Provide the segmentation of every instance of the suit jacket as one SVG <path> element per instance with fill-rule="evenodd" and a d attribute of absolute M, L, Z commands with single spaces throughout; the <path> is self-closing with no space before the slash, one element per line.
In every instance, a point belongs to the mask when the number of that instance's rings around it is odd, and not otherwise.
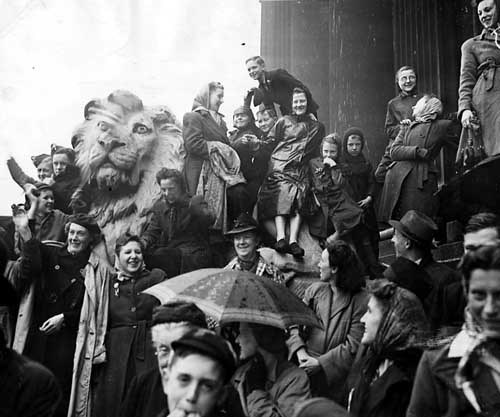
<path fill-rule="evenodd" d="M 354 294 L 340 292 L 334 303 L 332 290 L 329 283 L 321 282 L 315 282 L 308 287 L 304 296 L 304 302 L 311 307 L 323 324 L 324 329 L 310 329 L 308 334 L 300 334 L 293 328 L 287 343 L 290 355 L 295 354 L 300 348 L 305 347 L 309 354 L 317 358 L 325 374 L 329 386 L 338 390 L 344 383 L 354 359 L 364 332 L 364 325 L 360 320 L 366 310 L 369 295 L 363 290 Z"/>
<path fill-rule="evenodd" d="M 259 87 L 254 90 L 254 105 L 257 106 L 262 103 L 267 107 L 273 107 L 273 103 L 279 104 L 282 115 L 288 115 L 292 113 L 291 105 L 292 101 L 293 89 L 297 87 L 305 91 L 308 102 L 308 113 L 316 113 L 319 107 L 312 97 L 310 90 L 299 80 L 283 69 L 276 69 L 265 73 L 265 81 L 259 83 Z"/>
<path fill-rule="evenodd" d="M 219 126 L 207 110 L 198 110 L 184 114 L 183 122 L 183 134 L 184 144 L 187 154 L 184 169 L 188 190 L 191 195 L 195 195 L 202 166 L 204 161 L 209 159 L 209 153 L 207 143 L 209 141 L 218 141 L 229 145 L 229 141 L 227 137 L 227 127 L 223 120 Z"/>

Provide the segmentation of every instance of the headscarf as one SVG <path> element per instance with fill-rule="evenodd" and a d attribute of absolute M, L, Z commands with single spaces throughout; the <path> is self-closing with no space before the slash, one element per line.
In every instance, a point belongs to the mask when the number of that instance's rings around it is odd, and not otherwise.
<path fill-rule="evenodd" d="M 192 107 L 192 111 L 204 110 L 208 112 L 211 109 L 209 108 L 210 102 L 210 85 L 214 85 L 218 88 L 224 88 L 222 84 L 218 82 L 211 82 L 204 85 L 199 92 L 195 98 Z"/>
<path fill-rule="evenodd" d="M 436 97 L 429 97 L 424 106 L 422 110 L 420 115 L 415 116 L 415 121 L 421 123 L 426 123 L 436 119 L 443 111 L 443 107 L 442 103 L 440 99 Z"/>
<path fill-rule="evenodd" d="M 465 321 L 463 329 L 469 338 L 469 343 L 465 350 L 464 354 L 460 360 L 455 375 L 455 382 L 458 388 L 463 391 L 464 395 L 475 409 L 477 413 L 481 413 L 481 409 L 474 392 L 474 380 L 478 372 L 478 368 L 482 365 L 485 365 L 500 375 L 500 360 L 498 357 L 498 341 L 491 338 L 486 335 L 481 326 L 466 307 L 465 312 Z M 494 353 L 493 349 L 497 350 Z"/>
<path fill-rule="evenodd" d="M 354 416 L 359 415 L 368 395 L 370 385 L 375 377 L 379 365 L 386 359 L 393 360 L 400 366 L 404 366 L 412 362 L 416 364 L 423 348 L 425 340 L 428 335 L 429 325 L 422 305 L 418 298 L 410 291 L 400 287 L 396 284 L 385 279 L 373 281 L 373 285 L 378 285 L 377 295 L 371 295 L 383 301 L 388 306 L 379 325 L 375 339 L 371 345 L 367 347 L 365 356 L 352 367 L 351 375 L 355 380 L 354 384 L 349 383 L 349 386 L 354 386 L 355 390 L 356 401 L 351 404 L 351 412 Z"/>
<path fill-rule="evenodd" d="M 363 131 L 359 128 L 355 127 L 351 127 L 345 131 L 342 142 L 341 161 L 345 165 L 346 174 L 360 175 L 365 174 L 367 170 L 370 170 L 370 166 L 365 157 L 363 153 L 366 144 Z M 350 135 L 356 135 L 360 137 L 361 143 L 361 150 L 359 155 L 355 156 L 350 155 L 347 150 L 347 142 Z"/>

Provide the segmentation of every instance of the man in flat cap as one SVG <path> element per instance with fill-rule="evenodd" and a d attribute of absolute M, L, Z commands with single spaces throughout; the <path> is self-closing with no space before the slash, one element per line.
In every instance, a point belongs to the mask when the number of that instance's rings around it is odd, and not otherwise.
<path fill-rule="evenodd" d="M 71 387 L 74 351 L 81 308 L 85 291 L 84 278 L 81 272 L 88 264 L 92 246 L 100 240 L 100 229 L 92 218 L 82 214 L 70 216 L 65 226 L 67 237 L 65 244 L 51 246 L 42 244 L 38 239 L 34 238 L 34 230 L 30 230 L 27 214 L 23 213 L 18 215 L 14 214 L 13 219 L 21 239 L 25 242 L 22 249 L 20 261 L 20 281 L 17 286 L 21 295 L 32 293 L 31 309 L 26 305 L 21 305 L 13 347 L 19 352 L 45 365 L 55 376 L 62 389 L 62 399 L 56 412 L 55 416 L 65 416 L 67 412 Z"/>
<path fill-rule="evenodd" d="M 172 343 L 173 355 L 169 358 L 168 372 L 164 373 L 164 385 L 169 407 L 161 412 L 157 417 L 215 417 L 220 415 L 220 409 L 226 400 L 228 384 L 236 368 L 237 362 L 236 355 L 227 341 L 210 330 L 200 329 L 188 333 L 178 340 Z"/>
<path fill-rule="evenodd" d="M 230 261 L 225 267 L 225 269 L 233 269 L 247 271 L 254 273 L 259 276 L 265 276 L 280 284 L 285 284 L 286 280 L 281 271 L 273 265 L 267 263 L 257 250 L 260 240 L 260 230 L 257 221 L 251 216 L 245 213 L 241 213 L 234 223 L 233 228 L 225 234 L 233 240 L 234 246 L 237 256 Z"/>
<path fill-rule="evenodd" d="M 155 308 L 153 313 L 152 328 L 152 341 L 155 348 L 158 362 L 158 367 L 139 375 L 133 379 L 121 407 L 122 408 L 121 417 L 142 417 L 155 416 L 167 407 L 167 399 L 164 393 L 162 382 L 162 374 L 168 372 L 168 360 L 171 350 L 171 343 L 193 330 L 200 328 L 207 328 L 206 316 L 195 304 L 182 301 L 173 301 Z"/>

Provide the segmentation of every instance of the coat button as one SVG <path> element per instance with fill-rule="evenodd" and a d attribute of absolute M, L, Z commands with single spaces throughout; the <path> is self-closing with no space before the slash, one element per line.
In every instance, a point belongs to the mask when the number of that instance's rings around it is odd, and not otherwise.
<path fill-rule="evenodd" d="M 133 312 L 137 311 L 136 310 L 136 307 L 134 306 L 132 307 L 131 307 L 130 311 Z"/>
<path fill-rule="evenodd" d="M 60 269 L 60 265 L 55 265 L 54 268 L 55 270 L 59 270 Z"/>

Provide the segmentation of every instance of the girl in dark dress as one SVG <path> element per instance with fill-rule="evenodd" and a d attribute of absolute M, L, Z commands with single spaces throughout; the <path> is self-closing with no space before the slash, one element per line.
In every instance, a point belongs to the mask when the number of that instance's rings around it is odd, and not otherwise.
<path fill-rule="evenodd" d="M 267 175 L 258 193 L 258 213 L 261 220 L 272 220 L 276 229 L 276 239 L 275 250 L 281 253 L 290 253 L 294 256 L 300 258 L 304 256 L 304 251 L 297 242 L 302 220 L 301 212 L 304 204 L 308 185 L 307 177 L 309 160 L 319 154 L 319 145 L 324 135 L 324 126 L 308 111 L 308 102 L 304 91 L 298 88 L 294 89 L 292 102 L 293 114 L 281 117 L 268 135 L 268 140 L 277 142 L 271 155 Z M 286 241 L 286 227 L 288 223 L 290 227 L 289 242 Z"/>
<path fill-rule="evenodd" d="M 404 417 L 410 398 L 415 373 L 422 351 L 423 342 L 428 328 L 424 310 L 418 298 L 411 292 L 399 287 L 394 283 L 384 280 L 377 280 L 369 284 L 370 297 L 367 311 L 360 320 L 366 325 L 360 348 L 348 379 L 349 394 L 348 405 L 351 415 L 355 417 Z"/>
<path fill-rule="evenodd" d="M 150 331 L 153 308 L 159 304 L 158 300 L 152 296 L 141 293 L 146 289 L 164 280 L 166 276 L 161 269 L 146 270 L 144 266 L 142 245 L 138 236 L 127 235 L 117 240 L 115 251 L 116 255 L 115 274 L 110 281 L 108 316 L 107 330 L 105 344 L 107 355 L 107 361 L 103 364 L 95 392 L 96 403 L 93 415 L 111 417 L 119 415 L 120 405 L 131 381 L 134 376 L 157 365 L 152 344 Z"/>

